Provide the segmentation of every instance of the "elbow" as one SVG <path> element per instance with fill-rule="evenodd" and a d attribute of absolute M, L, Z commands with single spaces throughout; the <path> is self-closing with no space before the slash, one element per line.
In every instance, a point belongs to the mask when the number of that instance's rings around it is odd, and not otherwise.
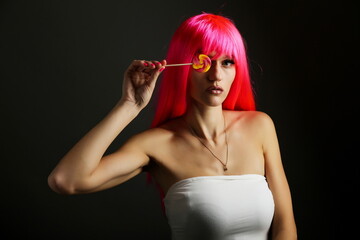
<path fill-rule="evenodd" d="M 72 195 L 76 194 L 75 188 L 71 185 L 63 175 L 54 173 L 51 173 L 48 177 L 48 184 L 51 189 L 55 192 L 59 194 L 66 195 Z"/>

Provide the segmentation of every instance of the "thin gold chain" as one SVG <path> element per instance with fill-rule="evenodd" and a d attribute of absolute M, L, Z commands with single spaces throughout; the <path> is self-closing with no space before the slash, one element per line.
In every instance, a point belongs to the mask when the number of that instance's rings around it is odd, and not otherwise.
<path fill-rule="evenodd" d="M 229 170 L 227 169 L 228 155 L 228 144 L 227 140 L 226 123 L 225 118 L 223 115 L 224 121 L 224 131 L 225 135 L 226 151 L 226 160 L 225 165 L 222 160 L 214 154 L 211 150 L 201 139 L 196 133 L 192 127 L 184 120 L 186 124 L 189 128 L 191 132 L 200 142 L 212 155 L 214 157 L 223 165 L 223 170 L 225 171 Z"/>

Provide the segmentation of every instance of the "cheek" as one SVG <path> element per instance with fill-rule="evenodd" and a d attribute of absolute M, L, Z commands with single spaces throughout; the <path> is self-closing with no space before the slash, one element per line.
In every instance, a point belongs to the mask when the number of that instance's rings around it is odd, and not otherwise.
<path fill-rule="evenodd" d="M 188 81 L 189 86 L 189 90 L 195 90 L 199 88 L 199 84 L 200 85 L 202 81 L 201 76 L 199 76 L 199 73 L 195 72 L 193 72 L 190 76 L 189 83 Z"/>
<path fill-rule="evenodd" d="M 188 83 L 188 92 L 189 96 L 194 97 L 195 94 L 196 96 L 196 92 L 198 91 L 197 81 L 196 77 L 195 77 L 192 75 L 189 80 Z"/>
<path fill-rule="evenodd" d="M 234 81 L 236 74 L 235 68 L 234 70 L 229 72 L 227 76 L 227 82 L 226 80 L 227 86 L 230 90 L 230 88 L 231 86 Z"/>

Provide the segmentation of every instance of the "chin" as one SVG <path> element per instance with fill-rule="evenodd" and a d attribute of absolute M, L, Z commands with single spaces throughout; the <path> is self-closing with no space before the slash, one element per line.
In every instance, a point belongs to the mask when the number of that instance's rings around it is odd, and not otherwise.
<path fill-rule="evenodd" d="M 217 102 L 215 103 L 209 103 L 208 106 L 213 107 L 215 107 L 222 106 L 222 102 Z"/>
<path fill-rule="evenodd" d="M 222 106 L 222 103 L 225 101 L 222 99 L 218 99 L 220 98 L 215 99 L 211 98 L 213 99 L 207 99 L 203 101 L 203 104 L 208 106 L 211 107 L 215 107 Z"/>
<path fill-rule="evenodd" d="M 193 103 L 198 104 L 205 106 L 212 107 L 217 107 L 222 106 L 222 105 L 225 100 L 225 98 L 217 96 L 205 97 L 204 96 L 199 98 L 194 98 L 192 99 Z"/>

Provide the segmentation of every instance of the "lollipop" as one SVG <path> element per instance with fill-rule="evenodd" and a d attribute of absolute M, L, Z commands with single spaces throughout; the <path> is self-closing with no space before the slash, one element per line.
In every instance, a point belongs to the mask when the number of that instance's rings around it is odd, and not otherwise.
<path fill-rule="evenodd" d="M 165 65 L 167 66 L 165 67 L 177 66 L 192 65 L 193 69 L 199 72 L 206 72 L 210 69 L 211 65 L 211 60 L 207 55 L 203 54 L 199 54 L 198 56 L 194 57 L 193 62 L 191 63 L 172 64 Z"/>
<path fill-rule="evenodd" d="M 206 72 L 210 69 L 211 65 L 211 60 L 207 55 L 203 54 L 199 54 L 198 57 L 195 58 L 194 57 L 192 66 L 196 71 L 201 72 Z"/>

